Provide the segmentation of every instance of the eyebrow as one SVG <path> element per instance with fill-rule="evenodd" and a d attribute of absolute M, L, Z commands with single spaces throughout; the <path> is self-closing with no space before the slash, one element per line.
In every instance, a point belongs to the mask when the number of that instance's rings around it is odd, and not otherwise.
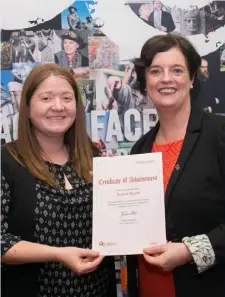
<path fill-rule="evenodd" d="M 45 94 L 54 94 L 54 92 L 52 91 L 47 91 L 39 93 L 40 95 Z M 65 92 L 60 93 L 64 95 L 67 94 L 75 95 L 74 92 L 68 91 L 63 91 Z"/>
<path fill-rule="evenodd" d="M 162 66 L 163 65 L 159 65 L 155 64 L 157 65 L 152 65 L 148 68 L 161 68 Z M 185 68 L 183 65 L 179 64 L 175 64 L 170 66 L 171 67 L 180 67 Z"/>
<path fill-rule="evenodd" d="M 65 91 L 61 93 L 64 94 L 62 95 L 67 94 L 75 95 L 74 92 L 69 91 Z"/>

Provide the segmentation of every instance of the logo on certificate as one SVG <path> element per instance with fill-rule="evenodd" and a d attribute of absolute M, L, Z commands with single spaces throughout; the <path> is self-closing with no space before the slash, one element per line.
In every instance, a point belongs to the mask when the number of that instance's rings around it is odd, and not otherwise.
<path fill-rule="evenodd" d="M 106 246 L 116 246 L 116 243 L 114 242 L 106 242 L 100 241 L 99 244 L 99 246 L 105 247 Z"/>

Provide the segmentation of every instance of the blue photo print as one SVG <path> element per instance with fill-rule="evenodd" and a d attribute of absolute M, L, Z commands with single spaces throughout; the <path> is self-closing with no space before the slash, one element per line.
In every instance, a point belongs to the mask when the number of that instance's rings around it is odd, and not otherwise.
<path fill-rule="evenodd" d="M 95 12 L 95 8 L 97 4 L 97 1 L 84 1 L 76 0 L 75 2 L 61 13 L 62 27 L 62 29 L 71 29 L 69 30 L 81 29 L 88 22 L 88 18 Z"/>

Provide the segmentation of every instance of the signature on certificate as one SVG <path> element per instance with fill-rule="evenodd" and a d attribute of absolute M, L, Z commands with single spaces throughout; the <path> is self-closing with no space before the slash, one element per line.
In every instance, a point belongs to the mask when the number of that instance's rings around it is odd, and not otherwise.
<path fill-rule="evenodd" d="M 129 211 L 121 211 L 120 217 L 122 222 L 128 222 L 135 221 L 137 220 L 136 216 L 137 218 L 137 211 L 131 210 Z"/>

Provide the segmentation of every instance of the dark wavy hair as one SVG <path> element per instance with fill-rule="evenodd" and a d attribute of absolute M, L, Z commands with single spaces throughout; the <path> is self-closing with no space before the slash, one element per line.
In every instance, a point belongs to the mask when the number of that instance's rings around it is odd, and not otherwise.
<path fill-rule="evenodd" d="M 72 6 L 71 5 L 68 9 L 71 14 L 72 10 L 73 8 L 77 13 L 77 8 Z"/>
<path fill-rule="evenodd" d="M 201 57 L 198 53 L 194 46 L 185 37 L 171 34 L 165 35 L 157 35 L 147 40 L 141 49 L 141 53 L 140 58 L 135 59 L 134 63 L 137 76 L 137 81 L 139 85 L 141 94 L 145 94 L 146 84 L 145 76 L 146 68 L 150 67 L 152 63 L 154 57 L 157 53 L 161 52 L 165 52 L 173 48 L 178 48 L 182 53 L 185 57 L 190 79 L 194 79 L 193 83 L 193 87 L 190 92 L 191 98 L 194 99 L 196 98 L 200 90 L 200 85 L 197 77 L 197 73 L 200 67 L 201 63 Z"/>

